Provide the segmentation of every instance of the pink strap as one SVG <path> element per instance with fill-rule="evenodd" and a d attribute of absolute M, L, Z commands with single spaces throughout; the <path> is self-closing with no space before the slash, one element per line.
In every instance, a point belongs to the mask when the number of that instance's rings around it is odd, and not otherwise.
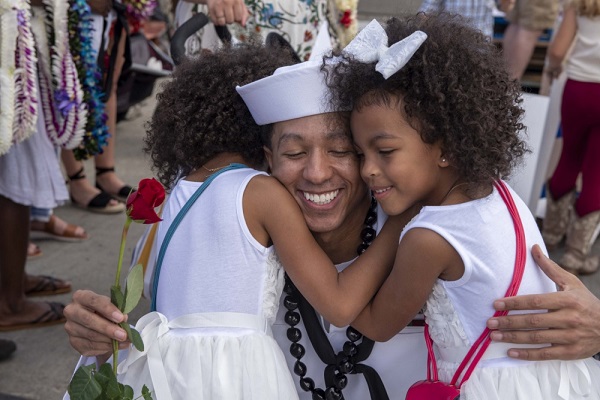
<path fill-rule="evenodd" d="M 494 185 L 507 206 L 512 217 L 516 236 L 516 252 L 514 272 L 513 277 L 505 296 L 506 297 L 514 296 L 517 292 L 523 277 L 526 259 L 526 242 L 522 223 L 517 208 L 509 191 L 506 185 L 503 181 L 497 181 Z M 459 388 L 463 383 L 467 381 L 491 342 L 490 336 L 491 330 L 487 327 L 473 345 L 461 363 L 449 384 Z M 429 330 L 426 323 L 424 333 L 428 351 L 428 380 L 438 381 L 437 366 L 433 349 L 433 342 L 429 334 Z M 509 311 L 496 311 L 494 317 L 507 315 Z M 456 384 L 466 368 L 460 384 Z"/>

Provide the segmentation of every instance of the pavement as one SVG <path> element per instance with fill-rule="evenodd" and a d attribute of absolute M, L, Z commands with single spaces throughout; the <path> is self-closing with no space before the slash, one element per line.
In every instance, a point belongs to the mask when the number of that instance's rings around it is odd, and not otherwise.
<path fill-rule="evenodd" d="M 115 275 L 122 228 L 125 218 L 125 214 L 109 215 L 96 214 L 66 205 L 55 210 L 56 214 L 67 221 L 83 225 L 91 236 L 89 240 L 77 243 L 68 243 L 52 241 L 37 241 L 43 252 L 42 256 L 27 263 L 26 270 L 32 274 L 46 274 L 70 280 L 74 289 L 90 289 L 99 293 L 108 294 Z M 14 400 L 23 399 L 34 400 L 61 399 L 69 383 L 78 355 L 70 346 L 62 325 L 51 327 L 0 333 L 0 337 L 13 340 L 17 343 L 18 349 L 11 358 L 0 363 L 0 400 Z M 118 174 L 128 183 L 136 184 L 140 179 L 153 176 L 148 158 L 142 152 L 145 122 L 149 119 L 155 106 L 155 100 L 151 99 L 138 109 L 138 118 L 121 122 L 118 126 L 116 153 Z M 127 241 L 124 265 L 130 259 L 132 249 L 145 228 L 141 225 L 132 224 Z M 600 273 L 581 279 L 600 298 Z M 130 315 L 130 321 L 135 322 L 149 307 L 149 302 L 143 298 L 139 305 Z M 71 293 L 42 299 L 68 303 L 71 298 Z M 93 163 L 86 162 L 87 175 L 93 177 Z M 594 245 L 594 254 L 600 254 L 600 241 Z M 560 250 L 551 254 L 553 259 L 559 259 Z"/>

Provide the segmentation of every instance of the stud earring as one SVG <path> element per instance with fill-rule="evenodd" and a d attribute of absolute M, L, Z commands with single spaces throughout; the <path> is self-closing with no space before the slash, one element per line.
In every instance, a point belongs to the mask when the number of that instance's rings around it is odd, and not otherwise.
<path fill-rule="evenodd" d="M 440 160 L 445 163 L 447 161 L 445 160 L 447 159 L 443 158 Z"/>

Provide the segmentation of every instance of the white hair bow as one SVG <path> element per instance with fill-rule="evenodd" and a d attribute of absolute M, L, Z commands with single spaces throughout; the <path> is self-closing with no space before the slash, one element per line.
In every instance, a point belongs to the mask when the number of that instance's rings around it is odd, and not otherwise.
<path fill-rule="evenodd" d="M 428 36 L 423 31 L 416 31 L 401 41 L 394 44 L 388 48 L 388 38 L 382 26 L 375 19 L 362 29 L 352 41 L 344 48 L 344 52 L 352 55 L 361 62 L 373 62 L 378 61 L 375 68 L 386 79 L 401 69 L 411 58 Z"/>

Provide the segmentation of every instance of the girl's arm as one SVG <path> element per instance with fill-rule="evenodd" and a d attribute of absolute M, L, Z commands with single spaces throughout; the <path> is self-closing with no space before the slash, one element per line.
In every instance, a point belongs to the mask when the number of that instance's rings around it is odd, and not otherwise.
<path fill-rule="evenodd" d="M 452 246 L 438 234 L 430 230 L 422 228 L 415 228 L 408 231 L 401 240 L 399 245 L 394 268 L 374 298 L 365 308 L 351 325 L 368 337 L 377 341 L 387 341 L 404 328 L 422 308 L 431 292 L 437 279 L 456 280 L 464 274 L 464 266 L 461 258 Z"/>
<path fill-rule="evenodd" d="M 577 28 L 576 11 L 574 5 L 570 5 L 565 9 L 562 21 L 547 51 L 548 57 L 548 65 L 545 70 L 554 78 L 558 77 L 562 71 L 562 64 L 573 42 L 577 32 Z"/>
<path fill-rule="evenodd" d="M 399 237 L 403 224 L 391 222 L 386 224 L 378 237 L 364 254 L 341 273 L 339 273 L 324 251 L 319 247 L 308 228 L 298 205 L 290 194 L 275 178 L 260 176 L 251 180 L 244 194 L 244 215 L 249 228 L 258 241 L 264 243 L 269 236 L 287 273 L 299 290 L 321 315 L 333 324 L 339 326 L 348 325 L 359 313 L 373 296 L 388 274 L 393 263 Z M 263 230 L 265 237 L 254 234 Z"/>

